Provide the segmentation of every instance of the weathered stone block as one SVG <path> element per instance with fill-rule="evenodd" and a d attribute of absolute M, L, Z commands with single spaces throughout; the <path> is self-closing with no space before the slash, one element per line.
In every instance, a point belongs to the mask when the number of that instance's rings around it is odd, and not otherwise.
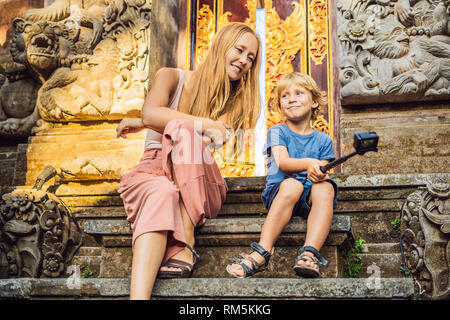
<path fill-rule="evenodd" d="M 390 278 L 380 279 L 378 287 L 374 287 L 368 279 L 337 279 L 333 278 L 313 279 L 244 279 L 246 280 L 227 278 L 184 279 L 157 280 L 151 298 L 160 299 L 228 299 L 236 298 L 243 299 L 333 299 L 411 299 L 414 294 L 414 287 L 412 279 L 400 278 L 395 279 Z M 28 279 L 14 279 L 0 280 L 0 297 L 21 299 L 36 298 L 81 298 L 86 297 L 115 299 L 129 296 L 130 279 L 81 279 L 79 288 L 70 289 L 67 285 L 67 279 Z"/>
<path fill-rule="evenodd" d="M 400 278 L 405 275 L 401 271 L 402 264 L 401 263 L 401 253 L 394 254 L 361 254 L 363 266 L 360 271 L 361 276 L 365 278 L 371 277 L 386 278 Z"/>
<path fill-rule="evenodd" d="M 356 239 L 363 238 L 366 242 L 375 243 L 398 242 L 400 237 L 399 232 L 395 231 L 391 222 L 400 217 L 398 211 L 393 211 L 391 212 L 372 212 L 350 213 L 346 213 L 345 215 L 350 217 L 354 236 Z"/>
<path fill-rule="evenodd" d="M 341 139 L 342 153 L 347 154 L 353 151 L 353 135 L 355 131 L 376 131 L 379 137 L 378 153 L 370 152 L 364 155 L 364 161 L 359 155 L 349 160 L 342 165 L 342 172 L 353 174 L 427 173 L 448 172 L 448 164 L 450 153 L 450 147 L 448 140 L 450 133 L 450 113 L 448 105 L 442 104 L 434 108 L 425 106 L 421 108 L 413 106 L 409 108 L 400 106 L 390 106 L 390 108 L 375 108 L 368 110 L 351 111 L 344 108 L 341 120 Z"/>
<path fill-rule="evenodd" d="M 132 253 L 131 248 L 104 248 L 102 251 L 102 262 L 100 270 L 100 276 L 107 278 L 128 278 L 131 274 L 131 269 Z"/>
<path fill-rule="evenodd" d="M 226 270 L 226 266 L 232 262 L 232 257 L 238 257 L 241 252 L 251 253 L 252 249 L 248 246 L 226 246 L 204 247 L 198 247 L 197 251 L 200 256 L 194 271 L 193 277 L 202 278 L 226 278 L 231 277 Z M 301 246 L 277 246 L 269 264 L 268 269 L 253 276 L 256 278 L 298 278 L 292 269 L 294 265 L 298 250 Z M 325 257 L 329 262 L 328 267 L 322 267 L 322 278 L 335 278 L 341 276 L 338 269 L 338 249 L 334 246 L 324 246 L 321 250 L 321 255 Z"/>

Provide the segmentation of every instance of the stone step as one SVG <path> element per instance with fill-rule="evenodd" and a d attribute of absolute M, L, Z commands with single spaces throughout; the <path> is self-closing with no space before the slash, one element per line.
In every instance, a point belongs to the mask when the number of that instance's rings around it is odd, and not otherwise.
<path fill-rule="evenodd" d="M 199 255 L 193 274 L 194 278 L 213 278 L 217 277 L 228 278 L 232 277 L 226 272 L 226 266 L 231 263 L 233 257 L 238 257 L 241 252 L 249 253 L 253 252 L 249 245 L 251 240 L 244 245 L 238 246 L 218 246 L 212 247 L 196 246 L 196 250 Z M 282 246 L 277 243 L 267 269 L 263 272 L 258 273 L 253 276 L 255 278 L 297 278 L 293 269 L 298 250 L 303 243 L 296 246 Z M 131 263 L 132 261 L 131 248 L 104 248 L 100 268 L 98 275 L 105 278 L 124 277 L 128 277 L 131 273 Z M 319 252 L 329 261 L 328 266 L 322 268 L 321 278 L 336 278 L 343 277 L 343 268 L 338 246 L 324 245 Z M 98 270 L 92 267 L 88 265 L 90 270 Z M 74 260 L 74 264 L 80 265 Z M 82 262 L 86 263 L 86 259 Z"/>
<path fill-rule="evenodd" d="M 79 267 L 81 272 L 88 272 L 96 274 L 94 275 L 99 275 L 102 261 L 102 247 L 89 247 L 83 246 L 85 247 L 80 247 L 77 253 L 73 258 L 71 264 Z"/>
<path fill-rule="evenodd" d="M 399 241 L 394 243 L 364 243 L 363 246 L 364 248 L 363 253 L 368 254 L 378 254 L 382 253 L 389 254 L 391 253 L 396 254 L 400 253 L 400 245 Z"/>
<path fill-rule="evenodd" d="M 194 272 L 194 277 L 230 277 L 226 271 L 226 266 L 233 256 L 237 256 L 242 252 L 251 252 L 250 243 L 258 240 L 265 218 L 227 218 L 208 220 L 202 227 L 196 228 L 196 247 L 200 256 Z M 125 277 L 131 273 L 131 231 L 129 223 L 122 219 L 115 220 L 88 220 L 83 223 L 84 234 L 94 237 L 102 251 L 102 260 L 99 275 L 105 277 Z M 286 227 L 275 244 L 276 248 L 270 264 L 268 270 L 257 275 L 263 277 L 295 277 L 292 267 L 296 258 L 298 249 L 304 244 L 306 231 L 306 221 L 299 217 L 294 217 Z M 331 230 L 321 251 L 322 255 L 330 262 L 323 272 L 323 277 L 341 277 L 343 273 L 339 252 L 341 247 L 348 246 L 352 239 L 350 217 L 342 216 L 334 216 L 332 223 Z"/>
<path fill-rule="evenodd" d="M 196 232 L 198 235 L 221 234 L 231 234 L 260 233 L 265 220 L 265 218 L 226 218 L 222 219 L 213 219 L 207 220 L 203 226 L 196 228 Z M 84 223 L 84 232 L 93 235 L 131 235 L 131 230 L 130 223 L 123 219 L 108 220 L 89 220 Z M 345 216 L 339 216 L 335 215 L 332 221 L 331 232 L 351 232 L 351 227 L 350 217 Z M 297 233 L 306 232 L 306 220 L 299 217 L 293 217 L 290 222 L 283 231 L 283 233 Z"/>
<path fill-rule="evenodd" d="M 372 279 L 334 279 L 330 278 L 314 279 L 276 279 L 268 278 L 264 279 L 204 278 L 157 280 L 154 287 L 152 298 L 157 299 L 272 299 L 385 299 L 412 299 L 414 294 L 414 287 L 412 279 L 406 278 L 382 278 L 376 281 Z M 49 298 L 70 299 L 94 298 L 113 299 L 128 299 L 130 280 L 126 278 L 100 279 L 71 279 L 37 279 L 23 278 L 21 279 L 6 279 L 0 280 L 0 298 L 29 299 Z"/>
<path fill-rule="evenodd" d="M 398 211 L 358 212 L 346 213 L 345 215 L 350 217 L 352 225 L 352 228 L 355 239 L 361 238 L 370 243 L 383 243 L 390 242 L 392 243 L 400 241 L 400 233 L 394 229 L 392 222 L 400 216 L 400 210 Z"/>
<path fill-rule="evenodd" d="M 414 191 L 419 186 L 424 186 L 430 181 L 437 177 L 450 177 L 450 173 L 407 174 L 360 175 L 351 175 L 341 173 L 337 174 L 330 174 L 330 177 L 336 182 L 339 187 L 339 200 L 378 199 L 397 199 L 404 198 L 410 191 Z M 71 196 L 75 197 L 96 195 L 97 196 L 117 196 L 118 181 L 102 181 L 97 183 L 91 183 L 69 182 L 62 185 L 56 190 L 56 195 L 61 196 Z M 254 199 L 248 202 L 259 202 L 260 198 L 259 194 L 265 188 L 266 177 L 262 176 L 260 177 L 249 177 L 225 178 L 228 186 L 227 200 L 232 199 L 234 194 L 251 194 Z M 18 153 L 20 154 L 27 145 L 18 145 Z M 54 180 L 52 179 L 44 185 L 44 188 L 53 184 Z"/>
<path fill-rule="evenodd" d="M 63 191 L 58 188 L 56 195 L 64 199 L 67 205 L 74 207 L 93 206 L 100 206 L 102 202 L 111 205 L 121 205 L 121 200 L 119 195 L 113 187 L 109 188 L 105 186 L 104 189 L 105 194 L 102 195 L 100 187 L 93 189 L 91 194 L 87 188 L 70 188 L 66 187 Z M 338 201 L 361 201 L 366 200 L 393 200 L 404 199 L 417 188 L 401 187 L 395 188 L 391 187 L 389 188 L 367 189 L 340 188 L 338 194 Z M 256 203 L 261 203 L 261 191 L 244 191 L 242 192 L 228 192 L 226 197 L 225 204 Z M 117 183 L 113 185 L 117 188 Z"/>
<path fill-rule="evenodd" d="M 64 197 L 59 198 L 75 213 L 76 217 L 83 218 L 95 218 L 102 217 L 106 218 L 115 217 L 126 217 L 122 201 L 119 197 L 111 198 L 113 197 L 83 197 L 84 199 L 76 198 L 68 199 Z M 380 212 L 399 212 L 405 200 L 394 199 L 392 200 L 372 200 L 350 201 L 338 201 L 337 207 L 333 212 L 342 214 L 353 213 Z M 267 214 L 267 210 L 261 202 L 257 203 L 249 203 L 243 202 L 241 203 L 224 203 L 221 208 L 218 217 L 247 216 L 259 216 Z M 83 206 L 79 205 L 83 201 Z"/>
<path fill-rule="evenodd" d="M 398 242 L 400 235 L 398 231 L 394 230 L 392 223 L 395 219 L 399 218 L 399 211 L 393 211 L 353 212 L 341 213 L 335 211 L 335 216 L 340 216 L 342 215 L 350 217 L 353 232 L 355 239 L 361 238 L 371 243 Z M 87 207 L 83 208 L 72 209 L 75 217 L 80 221 L 100 221 L 101 219 L 110 220 L 119 218 L 125 220 L 125 215 L 123 207 L 106 207 L 102 208 L 96 207 Z M 263 219 L 266 213 L 231 215 L 223 215 L 222 213 L 214 220 L 248 218 L 258 218 Z"/>
<path fill-rule="evenodd" d="M 388 254 L 384 253 L 370 254 L 363 253 L 361 255 L 363 266 L 361 273 L 362 277 L 373 277 L 390 278 L 401 277 L 404 275 L 401 271 L 402 261 L 400 253 L 396 254 L 392 253 Z"/>

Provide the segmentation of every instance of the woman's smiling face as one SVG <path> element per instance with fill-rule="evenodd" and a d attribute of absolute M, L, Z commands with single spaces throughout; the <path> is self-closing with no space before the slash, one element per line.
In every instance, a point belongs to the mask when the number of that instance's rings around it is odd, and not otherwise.
<path fill-rule="evenodd" d="M 237 41 L 228 51 L 226 55 L 226 71 L 231 82 L 238 80 L 245 74 L 249 71 L 253 64 L 257 56 L 258 48 L 258 42 L 254 35 L 248 32 L 240 37 Z"/>

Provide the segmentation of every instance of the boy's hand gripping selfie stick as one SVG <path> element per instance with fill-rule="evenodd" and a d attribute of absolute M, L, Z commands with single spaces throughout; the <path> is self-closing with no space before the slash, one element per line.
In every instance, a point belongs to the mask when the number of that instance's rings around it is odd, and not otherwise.
<path fill-rule="evenodd" d="M 377 152 L 378 150 L 377 146 L 379 137 L 375 132 L 355 132 L 354 137 L 354 142 L 353 147 L 354 145 L 355 152 L 345 156 L 337 159 L 331 162 L 324 166 L 319 167 L 323 173 L 324 173 L 338 165 L 344 162 L 357 154 L 362 155 L 369 151 L 373 151 Z"/>

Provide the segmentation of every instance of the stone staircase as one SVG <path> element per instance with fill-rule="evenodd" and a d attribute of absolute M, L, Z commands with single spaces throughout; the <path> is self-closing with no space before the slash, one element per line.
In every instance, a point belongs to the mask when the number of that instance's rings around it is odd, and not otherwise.
<path fill-rule="evenodd" d="M 414 284 L 412 279 L 404 277 L 401 271 L 400 236 L 391 223 L 397 218 L 407 195 L 424 185 L 437 174 L 348 175 L 336 173 L 333 177 L 339 187 L 338 202 L 330 233 L 321 252 L 330 263 L 325 269 L 321 279 L 303 279 L 296 276 L 292 270 L 298 248 L 303 245 L 307 222 L 300 218 L 293 218 L 276 243 L 275 253 L 267 270 L 249 279 L 234 279 L 227 274 L 225 268 L 232 257 L 242 252 L 250 252 L 249 243 L 258 240 L 266 212 L 260 200 L 260 195 L 265 183 L 265 177 L 239 178 L 227 178 L 229 193 L 218 217 L 196 229 L 196 247 L 200 256 L 193 277 L 189 279 L 157 280 L 153 293 L 154 299 L 255 299 L 414 299 Z M 117 183 L 105 183 L 100 185 L 82 186 L 76 183 L 61 185 L 55 192 L 72 211 L 83 231 L 83 245 L 75 256 L 72 262 L 80 268 L 78 284 L 75 288 L 69 285 L 75 279 L 73 274 L 69 279 L 18 279 L 0 280 L 0 298 L 64 298 L 127 299 L 129 294 L 129 279 L 131 268 L 131 232 L 129 224 L 126 220 L 122 202 L 117 193 Z M 360 278 L 345 278 L 345 255 L 359 238 L 366 240 L 360 255 L 362 263 Z"/>

